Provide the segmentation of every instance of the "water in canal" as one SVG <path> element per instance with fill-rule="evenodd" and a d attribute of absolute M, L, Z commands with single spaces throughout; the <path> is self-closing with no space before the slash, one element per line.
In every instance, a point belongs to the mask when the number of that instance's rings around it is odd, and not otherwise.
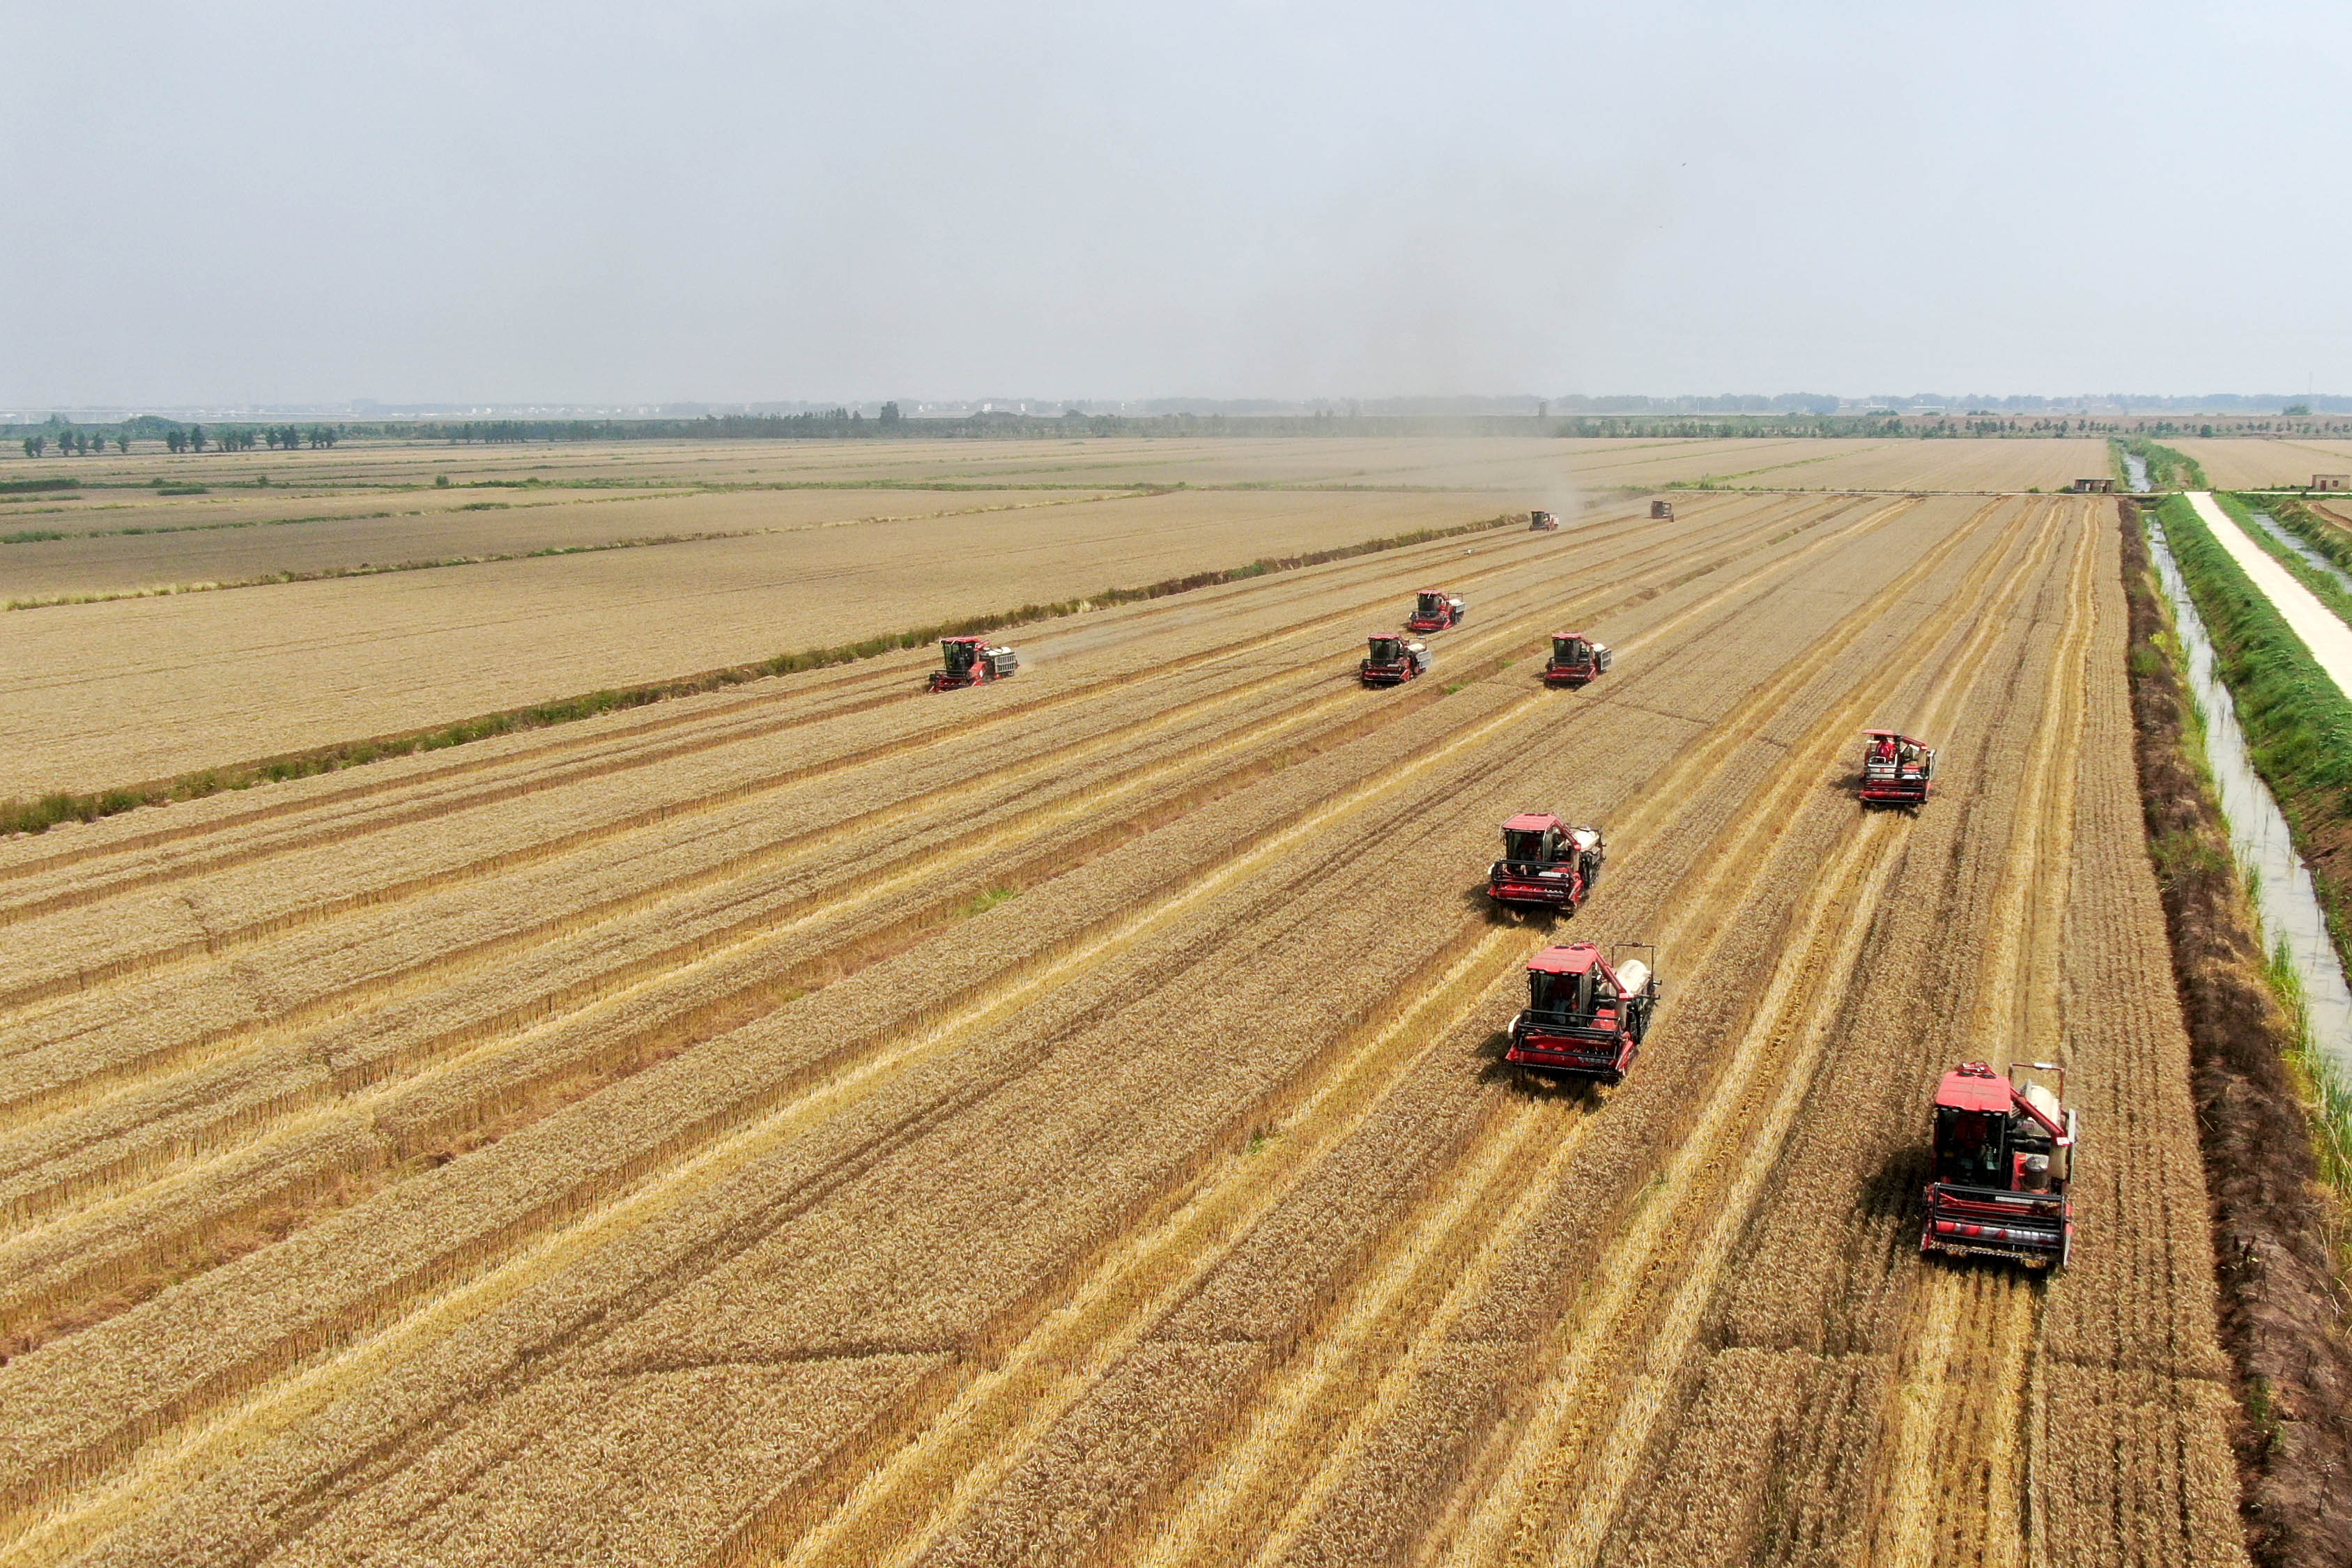
<path fill-rule="evenodd" d="M 2214 650 L 2166 541 L 2160 522 L 2148 513 L 2155 563 L 2189 654 L 2190 688 L 2204 715 L 2208 757 L 2239 859 L 2256 885 L 2266 939 L 2273 949 L 2284 942 L 2304 986 L 2314 1044 L 2345 1080 L 2352 1083 L 2352 994 L 2329 937 L 2308 868 L 2301 859 L 2274 797 L 2252 763 L 2231 696 L 2216 671 Z"/>

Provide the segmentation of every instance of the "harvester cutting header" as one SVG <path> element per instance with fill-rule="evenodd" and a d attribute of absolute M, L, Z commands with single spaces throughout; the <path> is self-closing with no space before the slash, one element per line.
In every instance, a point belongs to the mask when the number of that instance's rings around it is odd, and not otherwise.
<path fill-rule="evenodd" d="M 1608 671 L 1614 658 L 1611 648 L 1580 632 L 1557 632 L 1551 635 L 1552 651 L 1543 674 L 1546 685 L 1580 687 Z"/>
<path fill-rule="evenodd" d="M 1597 945 L 1589 942 L 1547 947 L 1528 963 L 1529 1004 L 1511 1024 L 1505 1061 L 1535 1073 L 1592 1079 L 1610 1085 L 1621 1081 L 1643 1040 L 1661 992 L 1654 970 L 1654 950 L 1646 944 L 1621 943 L 1605 959 Z M 1624 958 L 1631 951 L 1643 952 L 1649 959 Z"/>
<path fill-rule="evenodd" d="M 1425 674 L 1430 667 L 1430 657 L 1424 643 L 1398 634 L 1379 634 L 1368 638 L 1368 654 L 1359 666 L 1361 683 L 1368 687 L 1392 687 Z"/>
<path fill-rule="evenodd" d="M 2074 1230 L 2070 1187 L 2078 1132 L 2075 1113 L 2063 1106 L 2064 1070 L 2052 1063 L 2012 1063 L 2005 1077 L 1988 1064 L 1975 1061 L 1946 1073 L 1937 1093 L 1932 1131 L 1933 1176 L 1927 1188 L 1927 1214 L 1921 1242 L 1923 1252 L 2004 1258 L 2035 1268 L 2063 1267 L 2069 1259 Z M 2055 1092 L 2033 1075 L 2052 1075 L 2058 1081 Z"/>
<path fill-rule="evenodd" d="M 1920 740 L 1888 730 L 1866 730 L 1859 797 L 1864 804 L 1922 805 L 1929 797 L 1935 771 L 1936 752 Z"/>
<path fill-rule="evenodd" d="M 928 689 L 933 692 L 958 689 L 1013 676 L 1018 670 L 1018 658 L 1011 647 L 991 646 L 983 637 L 969 636 L 941 638 L 943 668 L 931 673 Z"/>
<path fill-rule="evenodd" d="M 1424 590 L 1418 593 L 1415 608 L 1406 622 L 1406 629 L 1417 633 L 1427 633 L 1449 629 L 1461 624 L 1466 612 L 1466 604 L 1462 596 L 1437 590 Z"/>
<path fill-rule="evenodd" d="M 1488 898 L 1499 903 L 1574 910 L 1586 900 L 1605 862 L 1605 846 L 1601 829 L 1591 826 L 1570 826 L 1551 814 L 1527 813 L 1513 816 L 1502 826 L 1504 856 L 1489 867 Z"/>

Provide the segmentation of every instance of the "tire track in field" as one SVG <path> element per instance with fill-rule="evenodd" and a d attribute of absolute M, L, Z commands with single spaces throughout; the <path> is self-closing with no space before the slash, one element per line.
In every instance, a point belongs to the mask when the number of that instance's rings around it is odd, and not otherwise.
<path fill-rule="evenodd" d="M 1708 882 L 1697 893 L 1677 889 L 1678 911 L 1665 933 L 1686 967 L 1706 962 L 1689 953 L 1690 941 L 1701 941 L 1703 954 L 1722 939 L 1731 921 L 1723 916 L 1703 938 L 1690 931 L 1736 890 L 1723 884 L 1738 866 L 1755 886 L 1767 859 L 1754 848 L 1776 835 L 1795 801 L 1818 789 L 1820 776 L 1843 749 L 1850 725 L 1908 678 L 1905 666 L 1941 642 L 1964 617 L 1981 614 L 1978 584 L 2004 566 L 2027 518 L 2021 513 L 1986 551 L 1964 584 L 1883 664 L 1881 677 L 1839 702 L 1832 717 L 1815 726 L 1815 742 L 1793 751 L 1761 799 L 1751 802 L 1727 846 L 1710 851 Z M 1457 1282 L 1423 1332 L 1381 1376 L 1372 1399 L 1357 1414 L 1342 1452 L 1322 1466 L 1266 1554 L 1270 1558 L 1295 1543 L 1304 1548 L 1316 1534 L 1318 1505 L 1337 1498 L 1349 1473 L 1349 1458 L 1364 1454 L 1391 1411 L 1399 1411 L 1434 1366 L 1446 1340 L 1444 1329 L 1467 1312 L 1525 1225 L 1494 1235 L 1477 1270 Z M 1662 1247 L 1671 1242 L 1670 1220 L 1687 1227 L 1704 1203 L 1688 1190 L 1691 1184 L 1706 1185 L 1708 1173 L 1696 1169 L 1707 1140 L 1696 1132 L 1676 1140 L 1681 1155 L 1654 1192 L 1640 1195 L 1636 1229 L 1612 1241 L 1610 1260 L 1592 1269 L 1593 1278 L 1620 1283 L 1618 1311 L 1610 1314 L 1608 1298 L 1554 1330 L 1549 1340 L 1580 1350 L 1627 1342 L 1623 1334 L 1579 1331 L 1600 1316 L 1619 1317 L 1650 1304 L 1635 1297 L 1659 1274 L 1675 1283 L 1672 1262 L 1637 1268 L 1633 1240 L 1647 1235 Z M 1717 1126 L 1737 1110 L 1735 1087 L 1760 1074 L 1764 1062 L 1790 1042 L 1763 1037 L 1755 1027 L 1717 1076 L 1702 1114 Z M 1521 1491 L 1519 1486 L 1464 1483 L 1463 1494 L 1487 1498 L 1488 1511 Z M 1879 874 L 1875 857 L 1849 866 L 1839 886 L 1868 886 Z M 1824 920 L 1851 910 L 1833 900 L 1813 905 Z M 1548 1447 L 1523 1443 L 1522 1471 Z M 1874 844 L 1888 836 L 1870 828 L 1855 841 Z M 2016 593 L 2021 569 L 2011 567 L 2009 593 Z M 1570 1413 L 1558 1409 L 1555 1430 Z"/>
<path fill-rule="evenodd" d="M 1666 813 L 1680 808 L 1683 784 L 1711 773 L 1725 751 L 1746 741 L 1762 714 L 1775 710 L 1882 616 L 1886 603 L 1899 598 L 1971 533 L 1964 527 L 1937 548 L 1934 559 L 1918 564 L 1876 595 L 1871 612 L 1858 614 L 1825 638 L 1830 647 L 1812 648 L 1798 668 L 1780 672 L 1728 719 L 1707 727 L 1691 747 L 1677 755 L 1670 771 L 1643 792 L 1652 803 L 1644 813 Z M 1526 1169 L 1528 1140 L 1544 1132 L 1542 1122 L 1530 1121 L 1521 1127 L 1517 1142 L 1507 1138 L 1488 1143 L 1486 1156 L 1500 1160 L 1504 1168 Z M 1505 979 L 1533 943 L 1523 934 L 1502 957 L 1493 974 Z M 1419 1224 L 1413 1233 L 1425 1240 L 1463 1239 L 1465 1226 Z M 1448 1211 L 1474 1215 L 1485 1205 L 1474 1195 L 1465 1195 L 1448 1205 Z M 1621 844 L 1629 834 L 1638 840 L 1647 826 L 1639 816 L 1618 826 Z M 1320 1338 L 1361 1339 L 1363 1330 L 1326 1331 Z M 1667 636 L 1677 628 L 1670 625 L 1643 634 L 1644 638 Z M 1385 1298 L 1364 1310 L 1377 1316 L 1394 1298 Z M 1701 614 L 1710 605 L 1693 605 L 1690 615 Z M 1723 864 L 1742 864 L 1741 858 L 1730 857 Z"/>
<path fill-rule="evenodd" d="M 1468 1541 L 1502 1539 L 1502 1508 L 1516 1507 L 1517 1526 L 1507 1536 L 1512 1561 L 1593 1564 L 1641 1465 L 1701 1331 L 1703 1314 L 1778 1163 L 1752 1152 L 1779 1146 L 1805 1102 L 1852 986 L 1885 887 L 1902 865 L 1905 838 L 1884 829 L 1889 816 L 1873 813 L 1840 849 L 1839 898 L 1815 900 L 1775 969 L 1766 997 L 1745 1033 L 1738 1055 L 1759 1052 L 1751 1074 L 1726 1071 L 1664 1175 L 1665 1195 L 1610 1245 L 1593 1274 L 1611 1282 L 1599 1303 L 1556 1336 L 1568 1349 L 1468 1531 Z M 1940 670 L 1916 728 L 1938 733 L 1973 690 L 1984 650 L 2006 629 L 2010 608 L 2041 580 L 2055 538 L 2044 528 L 1988 605 L 1973 593 L 1956 598 L 1978 621 Z M 1778 1081 L 1781 1089 L 1761 1124 L 1738 1125 L 1744 1081 Z M 1608 1363 L 1611 1347 L 1640 1345 L 1643 1366 L 1628 1377 Z M 2039 521 L 2047 509 L 2028 508 L 2020 518 Z"/>
<path fill-rule="evenodd" d="M 2047 1281 L 1999 1264 L 1957 1267 L 1929 1261 L 1904 1331 L 1883 1469 L 1867 1495 L 1881 1501 L 1873 1556 L 1903 1568 L 1957 1563 L 2022 1564 L 2027 1559 L 2032 1488 L 2026 1402 Z M 2097 610 L 2091 573 L 2096 557 L 2091 531 L 2080 519 L 2064 602 L 2064 623 L 2045 687 L 2014 840 L 1978 986 L 1972 1035 L 1986 1043 L 1995 1068 L 2064 1042 L 2055 995 L 2060 977 L 2036 959 L 2056 949 L 2070 883 L 2077 761 L 2085 717 L 2086 657 Z"/>
<path fill-rule="evenodd" d="M 742 804 L 768 793 L 810 783 L 853 768 L 901 760 L 978 736 L 997 724 L 1030 724 L 1047 708 L 1097 703 L 1106 692 L 1165 680 L 1171 664 L 979 716 L 968 723 L 886 741 L 854 752 L 760 774 L 696 795 L 663 802 L 601 823 L 485 857 L 313 902 L 220 931 L 154 947 L 0 991 L 0 1007 L 22 1007 L 130 976 L 226 953 L 357 910 L 375 909 L 517 870 L 654 827 Z M 1320 650 L 1246 684 L 1197 700 L 1231 702 L 1298 677 L 1331 658 Z M 1250 647 L 1289 641 L 1357 613 L 1350 608 L 1266 635 Z M 1229 646 L 1180 662 L 1205 667 L 1236 662 L 1246 654 Z M 1466 639 L 1477 647 L 1494 646 L 1498 631 L 1485 628 Z M 1578 613 L 1606 610 L 1603 587 Z M 339 829 L 303 847 L 318 847 L 341 840 Z M 1137 721 L 1138 728 L 1166 727 L 1164 715 Z M 1710 562 L 1706 569 L 1719 569 L 1752 549 Z M 1853 503 L 1830 509 L 1808 526 L 1818 526 Z M 1539 617 L 1531 611 L 1507 624 L 1513 628 Z M 1637 592 L 1631 604 L 1676 584 Z M 1677 540 L 1659 546 L 1660 560 L 1680 545 Z M 1494 571 L 1515 571 L 1522 563 L 1511 563 Z M 87 900 L 70 894 L 73 908 Z M 1540 594 L 1540 584 L 1522 592 Z M 601 776 L 602 763 L 587 772 Z"/>

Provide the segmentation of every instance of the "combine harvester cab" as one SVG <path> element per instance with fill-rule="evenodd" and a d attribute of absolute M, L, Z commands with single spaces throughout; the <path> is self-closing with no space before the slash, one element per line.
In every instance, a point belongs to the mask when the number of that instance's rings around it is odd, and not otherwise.
<path fill-rule="evenodd" d="M 928 689 L 932 692 L 958 689 L 1010 677 L 1017 672 L 1018 661 L 1014 650 L 1008 647 L 992 647 L 982 637 L 953 637 L 941 639 L 943 668 L 931 673 Z"/>
<path fill-rule="evenodd" d="M 2007 1258 L 2038 1268 L 2063 1267 L 2070 1260 L 2074 1230 L 2070 1188 L 2077 1136 L 2076 1114 L 2063 1106 L 2063 1070 L 2052 1063 L 2013 1063 L 2004 1076 L 1984 1062 L 1965 1064 L 1944 1076 L 1937 1094 L 1931 1131 L 1934 1174 L 1927 1188 L 1922 1252 Z M 2055 1092 L 2032 1075 L 2055 1076 Z"/>
<path fill-rule="evenodd" d="M 1577 942 L 1546 948 L 1528 962 L 1529 1005 L 1513 1020 L 1504 1060 L 1529 1073 L 1594 1079 L 1609 1085 L 1621 1081 L 1643 1040 L 1661 993 L 1654 969 L 1654 949 L 1642 943 L 1619 943 L 1605 959 L 1594 942 Z M 1648 960 L 1623 958 L 1632 950 L 1650 954 Z"/>
<path fill-rule="evenodd" d="M 1450 629 L 1461 624 L 1466 612 L 1466 603 L 1462 597 L 1441 591 L 1426 590 L 1418 593 L 1415 608 L 1406 623 L 1406 629 L 1415 633 L 1427 633 Z"/>
<path fill-rule="evenodd" d="M 1674 521 L 1675 513 L 1673 503 L 1664 500 L 1653 500 L 1650 504 L 1650 517 L 1654 520 Z"/>
<path fill-rule="evenodd" d="M 1936 755 L 1934 749 L 1915 738 L 1887 730 L 1864 731 L 1865 742 L 1859 797 L 1865 805 L 1921 805 L 1928 800 L 1934 777 Z"/>
<path fill-rule="evenodd" d="M 1548 510 L 1537 510 L 1530 513 L 1529 531 L 1558 531 L 1561 526 L 1556 516 Z"/>
<path fill-rule="evenodd" d="M 1487 892 L 1490 900 L 1507 906 L 1528 906 L 1574 910 L 1586 900 L 1605 862 L 1605 847 L 1601 830 L 1591 826 L 1570 826 L 1550 814 L 1521 814 L 1503 825 L 1504 855 L 1490 867 Z"/>
<path fill-rule="evenodd" d="M 1428 672 L 1431 660 L 1424 643 L 1396 634 L 1379 634 L 1368 638 L 1368 654 L 1360 666 L 1360 679 L 1365 687 L 1394 687 Z"/>
<path fill-rule="evenodd" d="M 1609 670 L 1613 660 L 1612 650 L 1580 632 L 1557 632 L 1551 635 L 1552 651 L 1544 672 L 1545 685 L 1580 688 Z"/>

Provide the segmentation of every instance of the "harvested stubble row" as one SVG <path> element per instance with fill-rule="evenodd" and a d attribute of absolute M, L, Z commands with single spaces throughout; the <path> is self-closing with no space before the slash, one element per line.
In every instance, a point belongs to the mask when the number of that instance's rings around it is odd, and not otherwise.
<path fill-rule="evenodd" d="M 983 692 L 879 702 L 869 672 L 798 685 L 833 715 L 794 723 L 793 684 L 402 774 L 289 785 L 284 807 L 223 806 L 216 834 L 116 824 L 0 883 L 16 915 L 5 1167 L 17 1205 L 0 1260 L 41 1264 L 0 1308 L 26 1323 L 141 1279 L 249 1208 L 362 1172 L 352 1205 L 0 1367 L 7 1562 L 1044 1561 L 1856 1559 L 2233 1561 L 2236 1540 L 2179 1035 L 2130 782 L 2111 527 L 2074 501 L 1694 501 L 1680 521 L 1406 553 L 1104 618 L 1117 633 Z M 2048 1286 L 1919 1265 L 1909 1205 L 1926 1088 L 1949 1058 L 2010 1052 L 2009 1028 L 2062 1031 L 2095 1150 L 2077 1269 Z M 1538 929 L 1489 920 L 1472 891 L 1501 816 L 1540 804 L 1606 823 L 1616 861 L 1575 929 L 1664 942 L 1671 1003 L 1632 1079 L 1608 1098 L 1523 1093 L 1490 1067 Z M 1383 695 L 1352 689 L 1352 639 L 1443 563 L 1475 600 L 1471 626 L 1437 642 L 1440 680 Z M 1853 729 L 1882 718 L 1945 736 L 1943 793 L 1918 820 L 1857 817 L 1843 775 Z M 1578 696 L 1537 690 L 1527 654 L 1571 616 L 1622 649 L 1617 673 Z M 1904 1507 L 1887 1479 L 1916 1408 L 1935 1413 L 1936 1507 Z M 438 1165 L 424 1158 L 478 1122 L 505 1136 Z"/>

